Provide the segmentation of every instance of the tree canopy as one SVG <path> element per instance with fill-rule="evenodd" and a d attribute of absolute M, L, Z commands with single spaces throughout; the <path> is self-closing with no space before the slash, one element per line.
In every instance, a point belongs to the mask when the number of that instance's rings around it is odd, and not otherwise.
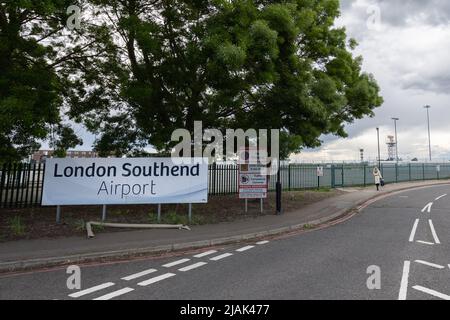
<path fill-rule="evenodd" d="M 51 44 L 50 39 L 60 36 L 65 24 L 65 11 L 70 2 L 62 0 L 28 1 L 22 0 L 1 1 L 0 8 L 0 157 L 1 161 L 12 160 L 18 160 L 29 155 L 31 151 L 39 147 L 38 141 L 51 139 L 55 145 L 55 149 L 60 151 L 76 145 L 81 142 L 74 134 L 72 129 L 62 121 L 62 108 L 64 91 L 63 80 L 55 69 L 58 64 L 56 50 L 62 43 Z"/>
<path fill-rule="evenodd" d="M 61 122 L 61 109 L 68 118 L 81 123 L 98 136 L 95 148 L 105 155 L 112 152 L 118 155 L 139 153 L 149 144 L 161 151 L 167 151 L 175 144 L 170 141 L 172 132 L 179 128 L 193 129 L 194 121 L 203 121 L 203 128 L 282 129 L 281 155 L 285 157 L 306 147 L 319 147 L 321 134 L 332 134 L 345 137 L 344 125 L 373 114 L 373 110 L 382 104 L 378 86 L 372 75 L 362 72 L 362 58 L 353 56 L 355 41 L 347 38 L 345 28 L 335 28 L 335 21 L 339 14 L 339 0 L 254 1 L 246 0 L 186 0 L 92 0 L 85 1 L 84 14 L 90 17 L 82 21 L 81 29 L 66 35 L 74 45 L 55 54 L 54 43 L 43 47 L 36 45 L 38 53 L 23 55 L 25 60 L 31 56 L 36 64 L 16 63 L 16 67 L 32 74 L 39 68 L 38 90 L 42 96 L 29 93 L 17 94 L 26 100 L 10 102 L 1 85 L 21 73 L 12 69 L 11 60 L 0 61 L 0 68 L 8 71 L 7 75 L 0 74 L 0 89 L 1 117 L 22 108 L 23 114 L 15 127 L 1 128 L 2 133 L 7 133 L 5 142 L 11 147 L 23 144 L 19 133 L 22 123 L 32 123 L 22 131 L 29 141 L 46 137 L 48 124 Z M 30 74 L 24 76 L 24 81 L 37 80 Z M 43 1 L 54 6 L 64 1 Z M 37 132 L 32 128 L 40 123 Z M 29 1 L 15 1 L 24 4 Z"/>

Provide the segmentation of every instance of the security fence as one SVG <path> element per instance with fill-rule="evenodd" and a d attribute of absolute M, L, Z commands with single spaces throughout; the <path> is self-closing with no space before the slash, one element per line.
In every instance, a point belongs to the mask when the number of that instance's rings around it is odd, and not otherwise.
<path fill-rule="evenodd" d="M 283 189 L 289 191 L 319 188 L 333 188 L 370 185 L 374 183 L 372 172 L 375 165 L 363 164 L 336 164 L 322 165 L 324 177 L 317 177 L 317 164 L 292 164 L 281 167 L 280 174 Z M 41 206 L 42 192 L 45 164 L 34 164 L 16 163 L 14 164 L 4 164 L 0 170 L 0 208 L 20 208 Z M 423 180 L 450 179 L 450 163 L 442 164 L 409 163 L 403 164 L 385 163 L 381 165 L 382 175 L 386 183 L 390 183 Z M 238 193 L 238 167 L 234 164 L 214 164 L 209 166 L 209 181 L 208 186 L 210 195 L 226 195 Z M 269 191 L 275 191 L 276 177 L 272 175 L 269 179 Z"/>

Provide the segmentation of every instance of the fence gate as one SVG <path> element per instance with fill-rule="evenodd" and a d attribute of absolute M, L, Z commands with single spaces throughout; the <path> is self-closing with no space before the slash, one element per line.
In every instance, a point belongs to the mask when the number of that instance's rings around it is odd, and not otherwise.
<path fill-rule="evenodd" d="M 344 187 L 344 165 L 333 165 L 332 168 L 332 187 Z"/>

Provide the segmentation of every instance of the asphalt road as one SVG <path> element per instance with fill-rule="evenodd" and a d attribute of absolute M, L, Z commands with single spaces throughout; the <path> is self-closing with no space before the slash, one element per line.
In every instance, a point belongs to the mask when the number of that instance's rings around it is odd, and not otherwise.
<path fill-rule="evenodd" d="M 450 186 L 437 186 L 405 192 L 388 197 L 371 205 L 350 220 L 328 228 L 257 243 L 249 243 L 218 248 L 189 252 L 176 256 L 169 256 L 107 264 L 81 266 L 81 290 L 68 290 L 66 283 L 69 276 L 65 268 L 20 274 L 0 276 L 0 299 L 207 299 L 365 299 L 450 299 Z M 367 272 L 372 265 L 380 269 L 380 288 L 370 290 L 366 283 L 370 276 Z"/>

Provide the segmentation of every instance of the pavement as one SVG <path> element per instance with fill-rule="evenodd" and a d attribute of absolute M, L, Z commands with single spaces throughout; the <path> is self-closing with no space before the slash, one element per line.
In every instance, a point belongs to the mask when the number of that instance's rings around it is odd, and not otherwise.
<path fill-rule="evenodd" d="M 237 221 L 212 225 L 194 226 L 191 231 L 181 230 L 147 230 L 107 233 L 99 234 L 93 239 L 87 239 L 83 237 L 76 237 L 52 239 L 14 241 L 0 244 L 0 272 L 7 272 L 69 264 L 80 263 L 102 259 L 108 259 L 127 258 L 138 255 L 148 255 L 197 249 L 213 246 L 236 244 L 245 241 L 255 241 L 266 237 L 279 235 L 298 230 L 326 224 L 332 221 L 343 221 L 372 201 L 400 191 L 436 185 L 449 184 L 449 181 L 420 181 L 386 185 L 379 193 L 373 188 L 355 188 L 343 189 L 347 193 L 304 207 L 299 210 L 278 216 L 274 215 L 264 216 L 253 219 Z"/>

